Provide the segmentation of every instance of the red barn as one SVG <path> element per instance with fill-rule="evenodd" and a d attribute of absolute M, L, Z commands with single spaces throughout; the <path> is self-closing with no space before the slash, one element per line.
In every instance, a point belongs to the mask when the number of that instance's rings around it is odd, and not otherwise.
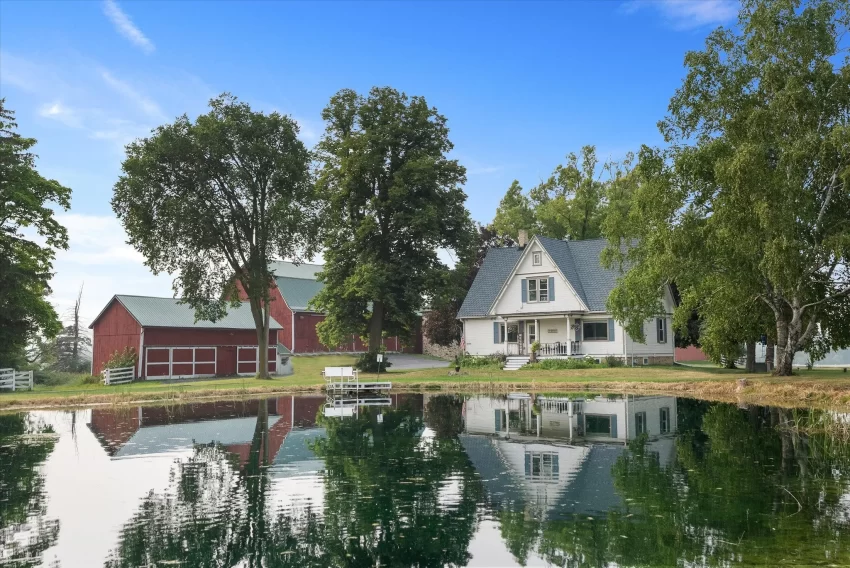
<path fill-rule="evenodd" d="M 236 309 L 230 308 L 224 318 L 216 322 L 195 320 L 194 310 L 187 305 L 179 304 L 178 299 L 121 295 L 115 295 L 90 326 L 93 331 L 92 362 L 92 374 L 100 374 L 111 355 L 130 347 L 139 354 L 136 373 L 139 378 L 178 378 L 212 376 L 253 375 L 257 373 L 258 357 L 257 337 L 249 306 L 246 302 Z M 289 355 L 277 341 L 281 326 L 273 317 L 270 322 L 269 343 L 269 372 L 276 373 L 280 355 Z"/>
<path fill-rule="evenodd" d="M 293 353 L 346 352 L 366 352 L 366 347 L 359 337 L 352 336 L 350 341 L 331 349 L 320 342 L 316 330 L 316 325 L 325 319 L 324 314 L 312 310 L 309 306 L 310 302 L 325 285 L 316 280 L 316 274 L 322 270 L 322 265 L 306 264 L 296 265 L 290 262 L 280 261 L 270 263 L 269 269 L 275 274 L 275 284 L 271 291 L 272 302 L 270 308 L 271 317 L 280 323 L 281 331 L 278 337 L 279 342 Z M 421 340 L 417 341 L 413 348 L 407 348 L 398 337 L 384 338 L 384 345 L 388 351 L 421 352 Z M 243 300 L 247 299 L 240 287 L 240 295 Z"/>

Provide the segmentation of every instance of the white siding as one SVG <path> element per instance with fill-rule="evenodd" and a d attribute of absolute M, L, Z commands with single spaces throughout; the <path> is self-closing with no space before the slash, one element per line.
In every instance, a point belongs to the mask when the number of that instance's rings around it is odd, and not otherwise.
<path fill-rule="evenodd" d="M 494 344 L 493 324 L 496 319 L 482 318 L 480 319 L 468 319 L 464 320 L 464 335 L 466 343 L 466 351 L 471 355 L 489 355 L 504 352 L 504 344 Z"/>
<path fill-rule="evenodd" d="M 581 348 L 582 354 L 596 357 L 600 356 L 613 355 L 623 356 L 624 351 L 623 346 L 624 332 L 622 327 L 616 320 L 614 323 L 614 340 L 585 340 L 582 334 Z M 589 315 L 585 314 L 580 317 L 582 323 L 589 322 L 603 322 L 607 323 L 611 318 L 610 314 L 597 314 Z"/>
<path fill-rule="evenodd" d="M 647 420 L 647 433 L 650 437 L 654 437 L 664 434 L 675 432 L 677 428 L 677 408 L 676 397 L 639 397 L 630 400 L 628 406 L 628 427 L 629 439 L 633 439 L 637 436 L 635 415 L 640 412 L 645 412 Z M 670 413 L 670 427 L 669 432 L 661 433 L 661 415 L 660 410 L 665 407 L 669 409 Z"/>
<path fill-rule="evenodd" d="M 672 329 L 672 317 L 666 317 L 667 323 L 667 339 L 666 343 L 657 343 L 656 317 L 644 323 L 645 343 L 639 343 L 635 340 L 629 338 L 627 348 L 629 357 L 634 356 L 638 357 L 649 356 L 674 356 L 675 348 L 675 338 Z"/>
<path fill-rule="evenodd" d="M 496 303 L 493 313 L 503 315 L 515 315 L 520 318 L 522 314 L 579 311 L 586 309 L 545 252 L 535 242 L 526 254 Z M 555 301 L 548 302 L 522 303 L 521 283 L 523 279 L 535 277 L 550 277 L 554 278 Z M 542 262 L 541 266 L 533 266 L 533 252 L 541 252 Z"/>

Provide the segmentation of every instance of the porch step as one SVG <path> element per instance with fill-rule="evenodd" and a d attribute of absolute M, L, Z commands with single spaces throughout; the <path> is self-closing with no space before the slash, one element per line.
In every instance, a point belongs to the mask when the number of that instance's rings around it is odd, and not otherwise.
<path fill-rule="evenodd" d="M 505 371 L 515 371 L 519 369 L 525 365 L 529 362 L 529 357 L 519 357 L 515 356 L 513 357 L 507 357 L 506 362 L 504 368 Z"/>

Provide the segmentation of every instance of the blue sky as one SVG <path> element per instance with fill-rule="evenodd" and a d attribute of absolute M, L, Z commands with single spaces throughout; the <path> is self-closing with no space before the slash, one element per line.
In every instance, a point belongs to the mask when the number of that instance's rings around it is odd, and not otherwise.
<path fill-rule="evenodd" d="M 4 0 L 0 5 L 0 95 L 17 114 L 20 134 L 38 138 L 39 171 L 74 189 L 72 211 L 59 216 L 71 233 L 71 250 L 57 255 L 53 301 L 64 312 L 85 280 L 84 315 L 92 319 L 114 293 L 171 295 L 169 276 L 153 277 L 130 247 L 108 204 L 119 171 L 124 144 L 181 114 L 198 115 L 211 97 L 228 90 L 260 110 L 290 113 L 301 124 L 303 140 L 312 146 L 322 133 L 321 110 L 337 90 L 349 87 L 365 93 L 373 85 L 388 86 L 424 97 L 448 118 L 455 155 L 468 169 L 467 204 L 476 221 L 490 222 L 501 197 L 514 178 L 527 189 L 549 175 L 566 154 L 595 143 L 602 158 L 619 158 L 643 144 L 661 143 L 656 126 L 684 73 L 684 52 L 702 47 L 706 34 L 716 26 L 734 24 L 738 4 L 732 0 L 686 0 L 570 2 L 384 2 L 360 3 L 95 1 L 29 2 Z"/>

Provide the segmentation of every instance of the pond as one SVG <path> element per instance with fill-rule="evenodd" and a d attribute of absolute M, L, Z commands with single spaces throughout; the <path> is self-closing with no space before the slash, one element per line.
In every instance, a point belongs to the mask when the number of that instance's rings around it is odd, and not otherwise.
<path fill-rule="evenodd" d="M 723 404 L 662 396 L 516 395 L 497 397 L 428 394 L 398 394 L 353 405 L 316 396 L 200 403 L 177 406 L 102 408 L 63 412 L 33 412 L 0 416 L 0 566 L 96 567 L 185 566 L 193 567 L 542 566 L 643 566 L 850 565 L 850 417 L 836 412 Z"/>

